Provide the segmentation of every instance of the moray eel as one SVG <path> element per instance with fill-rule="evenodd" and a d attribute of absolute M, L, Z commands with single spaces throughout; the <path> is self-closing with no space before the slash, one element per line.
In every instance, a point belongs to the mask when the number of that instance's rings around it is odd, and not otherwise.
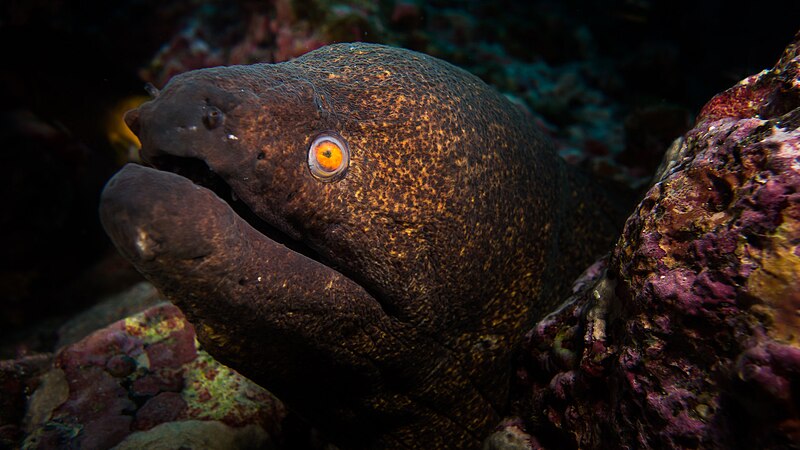
<path fill-rule="evenodd" d="M 508 409 L 512 357 L 526 330 L 567 295 L 570 281 L 614 241 L 619 231 L 599 190 L 566 166 L 527 115 L 476 77 L 441 60 L 407 50 L 371 44 L 338 44 L 319 49 L 289 62 L 203 69 L 176 76 L 154 99 L 127 113 L 125 120 L 142 142 L 141 157 L 151 167 L 127 165 L 107 183 L 101 198 L 101 222 L 121 253 L 186 313 L 196 327 L 200 342 L 213 356 L 267 388 L 343 448 L 476 448 Z"/>

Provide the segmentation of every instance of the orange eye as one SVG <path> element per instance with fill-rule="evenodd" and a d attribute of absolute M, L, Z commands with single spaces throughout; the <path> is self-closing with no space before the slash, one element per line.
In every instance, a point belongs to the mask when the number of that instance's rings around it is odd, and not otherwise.
<path fill-rule="evenodd" d="M 349 150 L 346 143 L 342 137 L 335 132 L 329 131 L 323 133 L 316 137 L 310 146 L 308 156 L 308 164 L 312 175 L 319 180 L 324 181 L 335 181 L 342 178 L 349 164 Z"/>
<path fill-rule="evenodd" d="M 341 166 L 342 160 L 342 150 L 338 145 L 330 141 L 322 141 L 315 149 L 315 155 L 316 161 L 321 169 L 327 172 L 332 172 L 337 170 Z"/>

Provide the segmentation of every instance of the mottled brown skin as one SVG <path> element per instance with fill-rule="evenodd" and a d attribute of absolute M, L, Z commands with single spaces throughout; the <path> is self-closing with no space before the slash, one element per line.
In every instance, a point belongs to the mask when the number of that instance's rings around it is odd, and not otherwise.
<path fill-rule="evenodd" d="M 287 63 L 205 69 L 176 76 L 154 100 L 129 113 L 126 120 L 143 143 L 142 158 L 160 170 L 128 165 L 108 183 L 102 198 L 101 219 L 120 251 L 193 320 L 202 343 L 213 355 L 275 393 L 344 448 L 477 448 L 507 407 L 512 352 L 533 320 L 552 309 L 579 271 L 608 248 L 618 233 L 598 192 L 569 170 L 523 112 L 475 77 L 443 61 L 406 50 L 369 44 L 341 44 L 326 47 Z M 308 145 L 318 132 L 336 130 L 350 144 L 351 162 L 344 178 L 327 184 L 312 177 L 307 164 Z M 218 175 L 236 197 L 261 219 L 250 221 L 263 231 L 262 221 L 314 250 L 313 259 L 292 251 L 253 228 L 214 193 L 169 170 L 202 182 L 204 165 Z M 214 107 L 221 113 L 208 121 Z"/>

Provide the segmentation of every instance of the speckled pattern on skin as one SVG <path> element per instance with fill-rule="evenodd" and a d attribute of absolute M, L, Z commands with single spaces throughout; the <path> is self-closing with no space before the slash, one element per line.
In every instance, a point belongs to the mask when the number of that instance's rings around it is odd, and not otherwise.
<path fill-rule="evenodd" d="M 569 171 L 523 112 L 475 77 L 444 62 L 407 50 L 368 44 L 340 44 L 322 48 L 288 63 L 205 69 L 175 77 L 155 99 L 128 114 L 126 120 L 142 141 L 142 158 L 160 170 L 128 165 L 105 187 L 101 208 L 102 223 L 122 253 L 188 315 L 197 326 L 199 339 L 211 354 L 274 392 L 346 448 L 476 448 L 506 408 L 511 356 L 531 322 L 552 308 L 581 269 L 609 247 L 618 234 L 605 199 L 578 174 Z M 337 131 L 348 143 L 352 158 L 345 177 L 335 182 L 321 182 L 310 175 L 306 159 L 309 144 L 322 131 Z M 175 173 L 213 187 L 223 197 L 232 189 L 239 213 L 243 204 L 259 217 L 250 221 L 269 236 L 287 235 L 308 247 L 309 258 L 285 247 L 250 226 L 214 193 Z"/>

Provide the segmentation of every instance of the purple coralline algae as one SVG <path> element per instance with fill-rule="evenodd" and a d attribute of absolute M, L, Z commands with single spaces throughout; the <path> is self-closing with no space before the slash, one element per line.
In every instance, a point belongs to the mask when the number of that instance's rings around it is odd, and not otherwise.
<path fill-rule="evenodd" d="M 800 442 L 800 201 L 800 32 L 773 69 L 750 77 L 712 99 L 702 110 L 692 130 L 674 144 L 668 161 L 629 220 L 610 259 L 586 274 L 572 299 L 531 330 L 518 378 L 519 409 L 528 420 L 528 432 L 547 448 L 788 448 Z"/>
<path fill-rule="evenodd" d="M 61 349 L 55 356 L 51 369 L 38 378 L 39 385 L 30 398 L 24 423 L 26 435 L 23 448 L 52 448 L 72 446 L 88 449 L 113 447 L 134 448 L 139 444 L 158 441 L 169 442 L 172 448 L 204 442 L 225 448 L 235 441 L 243 447 L 268 445 L 279 435 L 286 412 L 281 402 L 266 391 L 230 369 L 219 364 L 197 346 L 193 327 L 176 307 L 162 303 L 141 313 L 119 321 Z"/>

